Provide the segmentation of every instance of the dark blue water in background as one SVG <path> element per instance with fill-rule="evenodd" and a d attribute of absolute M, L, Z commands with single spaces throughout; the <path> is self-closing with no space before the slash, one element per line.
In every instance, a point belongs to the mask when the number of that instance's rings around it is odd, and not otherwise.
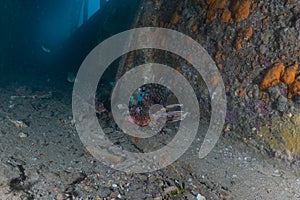
<path fill-rule="evenodd" d="M 84 0 L 61 0 L 57 1 L 49 0 L 1 0 L 0 5 L 0 82 L 2 87 L 13 83 L 24 84 L 30 83 L 34 85 L 36 83 L 54 84 L 60 81 L 67 83 L 67 72 L 76 73 L 86 55 L 98 44 L 107 38 L 117 33 L 130 29 L 132 25 L 139 3 L 137 0 L 120 1 L 116 0 Z M 116 66 L 109 73 L 107 81 L 113 78 L 113 74 L 116 70 Z"/>

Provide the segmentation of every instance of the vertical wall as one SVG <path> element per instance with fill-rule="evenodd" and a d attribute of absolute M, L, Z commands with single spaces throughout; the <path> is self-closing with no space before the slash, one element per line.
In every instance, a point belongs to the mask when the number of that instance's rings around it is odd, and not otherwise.
<path fill-rule="evenodd" d="M 58 61 L 57 66 L 61 66 L 70 71 L 76 71 L 79 67 L 82 62 L 87 55 L 96 45 L 100 43 L 107 38 L 120 32 L 127 30 L 131 28 L 140 2 L 139 0 L 127 0 L 121 3 L 117 0 L 110 0 L 104 4 L 104 7 L 97 12 L 90 18 L 88 19 L 86 23 L 79 27 L 72 35 L 63 45 L 63 47 L 60 52 L 60 58 Z"/>

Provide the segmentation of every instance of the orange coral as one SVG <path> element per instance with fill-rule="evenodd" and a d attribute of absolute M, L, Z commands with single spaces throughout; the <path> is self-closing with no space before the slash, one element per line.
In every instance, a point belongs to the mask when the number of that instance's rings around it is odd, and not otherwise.
<path fill-rule="evenodd" d="M 179 22 L 180 18 L 179 12 L 180 13 L 181 13 L 183 6 L 183 2 L 180 2 L 180 3 L 177 8 L 175 12 L 172 16 L 171 20 L 171 24 L 175 25 L 176 24 Z"/>
<path fill-rule="evenodd" d="M 236 40 L 236 48 L 238 51 L 242 49 L 243 48 L 242 45 L 242 37 L 240 36 L 238 36 Z"/>
<path fill-rule="evenodd" d="M 174 25 L 177 24 L 179 22 L 180 18 L 179 12 L 181 12 L 183 8 L 183 2 L 181 2 L 178 6 L 176 11 L 173 15 L 170 22 L 172 22 L 170 23 Z"/>
<path fill-rule="evenodd" d="M 176 69 L 175 70 L 180 73 L 182 72 L 182 70 L 180 66 L 178 66 L 174 68 Z"/>
<path fill-rule="evenodd" d="M 250 10 L 251 9 L 252 10 L 256 9 L 259 5 L 259 3 L 257 2 L 252 2 Z"/>
<path fill-rule="evenodd" d="M 225 7 L 227 3 L 227 0 L 216 0 L 215 3 L 215 8 L 220 9 L 226 8 Z"/>
<path fill-rule="evenodd" d="M 180 3 L 177 8 L 177 11 L 182 11 L 184 3 L 183 1 L 181 2 Z"/>
<path fill-rule="evenodd" d="M 252 26 L 249 26 L 249 27 L 245 29 L 244 38 L 246 41 L 250 40 L 251 36 L 252 38 L 253 31 Z"/>
<path fill-rule="evenodd" d="M 295 81 L 296 73 L 298 69 L 298 63 L 295 63 L 295 64 L 286 69 L 285 73 L 282 75 L 281 79 L 285 84 L 289 85 L 293 83 Z"/>
<path fill-rule="evenodd" d="M 221 9 L 225 8 L 226 4 L 227 4 L 227 0 L 207 0 L 207 2 L 210 7 L 210 8 L 215 9 Z"/>
<path fill-rule="evenodd" d="M 295 81 L 294 83 L 289 86 L 289 89 L 288 96 L 286 97 L 291 98 L 296 95 L 300 95 L 300 83 L 299 81 Z"/>
<path fill-rule="evenodd" d="M 235 47 L 238 51 L 242 49 L 242 40 L 243 40 L 242 36 L 242 32 L 241 29 L 238 33 L 236 40 L 236 42 Z"/>
<path fill-rule="evenodd" d="M 220 63 L 218 62 L 222 62 L 220 61 L 225 59 L 225 57 L 221 50 L 219 49 L 216 53 L 215 58 L 215 62 Z"/>
<path fill-rule="evenodd" d="M 283 63 L 275 63 L 272 68 L 267 72 L 263 80 L 260 85 L 260 89 L 263 90 L 265 90 L 272 86 L 273 86 L 277 85 L 280 81 L 280 79 L 282 75 L 284 72 L 285 67 L 284 67 Z"/>
<path fill-rule="evenodd" d="M 269 18 L 267 16 L 266 18 L 262 20 L 263 25 L 268 25 L 269 23 Z"/>
<path fill-rule="evenodd" d="M 250 13 L 251 1 L 249 0 L 236 0 L 235 4 L 231 7 L 231 11 L 233 15 L 233 17 L 236 22 L 240 22 L 248 17 Z"/>
<path fill-rule="evenodd" d="M 197 25 L 193 25 L 192 27 L 192 31 L 195 32 L 197 31 Z"/>
<path fill-rule="evenodd" d="M 231 19 L 231 12 L 226 9 L 225 9 L 222 14 L 221 16 L 221 20 L 224 22 L 229 22 Z"/>
<path fill-rule="evenodd" d="M 180 19 L 180 17 L 177 11 L 173 14 L 173 15 L 171 19 L 171 23 L 174 25 L 178 23 Z"/>
<path fill-rule="evenodd" d="M 210 5 L 211 5 L 216 1 L 214 0 L 207 0 L 207 4 Z"/>
<path fill-rule="evenodd" d="M 228 0 L 207 0 L 207 4 L 209 5 L 209 8 L 207 12 L 207 19 L 206 23 L 209 23 L 216 19 L 218 14 L 217 9 L 224 9 L 226 7 L 227 1 Z"/>
<path fill-rule="evenodd" d="M 217 18 L 217 11 L 216 13 L 215 9 L 209 9 L 207 15 L 207 19 L 206 23 L 210 23 L 211 22 Z"/>

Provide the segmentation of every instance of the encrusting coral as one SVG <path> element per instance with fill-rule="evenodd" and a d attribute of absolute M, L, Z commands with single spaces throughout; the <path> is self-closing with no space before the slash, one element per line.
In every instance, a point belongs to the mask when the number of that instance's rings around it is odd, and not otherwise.
<path fill-rule="evenodd" d="M 207 12 L 207 23 L 209 23 L 216 19 L 218 14 L 217 10 L 219 9 L 223 9 L 225 8 L 227 4 L 227 0 L 207 0 L 207 5 L 208 3 L 209 8 Z"/>
<path fill-rule="evenodd" d="M 281 81 L 288 86 L 288 92 L 287 96 L 288 98 L 292 98 L 296 95 L 300 95 L 300 82 L 296 76 L 298 69 L 298 63 L 296 63 L 290 66 L 286 69 L 283 63 L 277 63 L 273 65 L 273 66 L 266 74 L 260 85 L 260 89 L 262 90 L 266 90 L 270 87 L 277 85 Z"/>
<path fill-rule="evenodd" d="M 233 6 L 231 7 L 231 11 L 233 15 L 233 17 L 236 22 L 240 22 L 248 17 L 250 13 L 251 1 L 249 0 L 237 0 Z"/>
<path fill-rule="evenodd" d="M 288 85 L 292 84 L 295 81 L 296 75 L 298 68 L 298 63 L 295 63 L 295 64 L 291 66 L 286 69 L 284 74 L 283 74 L 281 78 L 282 82 L 283 82 Z"/>
<path fill-rule="evenodd" d="M 230 22 L 231 18 L 231 12 L 229 10 L 225 9 L 224 8 L 222 15 L 221 16 L 221 20 L 224 22 Z"/>
<path fill-rule="evenodd" d="M 290 98 L 291 98 L 296 95 L 300 95 L 300 83 L 299 81 L 295 81 L 294 83 L 289 86 L 288 93 L 287 97 Z"/>
<path fill-rule="evenodd" d="M 280 79 L 284 72 L 285 68 L 286 67 L 282 64 L 284 63 L 275 63 L 272 68 L 268 71 L 260 85 L 260 89 L 263 90 L 265 90 L 272 86 L 274 86 L 280 83 Z"/>
<path fill-rule="evenodd" d="M 252 26 L 249 26 L 249 27 L 245 29 L 244 34 L 244 39 L 247 41 L 251 39 L 249 38 L 251 38 L 253 34 L 253 30 Z"/>

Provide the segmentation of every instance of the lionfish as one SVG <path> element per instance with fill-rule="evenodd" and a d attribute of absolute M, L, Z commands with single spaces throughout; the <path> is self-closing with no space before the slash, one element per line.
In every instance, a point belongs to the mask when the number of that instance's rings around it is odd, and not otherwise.
<path fill-rule="evenodd" d="M 152 83 L 144 85 L 136 90 L 131 97 L 129 104 L 129 121 L 141 127 L 149 126 L 151 122 L 154 127 L 156 123 L 161 123 L 160 119 L 166 119 L 166 122 L 176 122 L 182 120 L 186 117 L 187 113 L 183 112 L 181 109 L 183 105 L 178 103 L 176 96 L 167 88 L 161 85 Z"/>

